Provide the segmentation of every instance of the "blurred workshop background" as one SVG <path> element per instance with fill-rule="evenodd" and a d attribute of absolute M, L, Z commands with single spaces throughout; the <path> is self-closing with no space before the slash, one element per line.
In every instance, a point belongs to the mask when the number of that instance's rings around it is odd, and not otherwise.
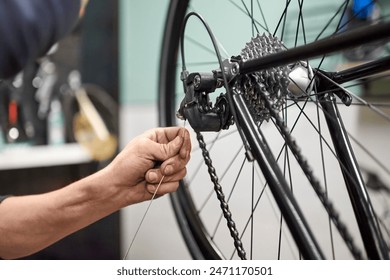
<path fill-rule="evenodd" d="M 161 43 L 169 0 L 92 0 L 89 4 L 83 19 L 73 33 L 59 43 L 58 48 L 51 61 L 55 64 L 60 84 L 67 84 L 71 73 L 80 73 L 83 83 L 95 85 L 108 94 L 107 101 L 95 101 L 107 104 L 112 104 L 107 115 L 112 121 L 111 130 L 119 135 L 118 147 L 113 144 L 113 149 L 120 149 L 132 138 L 148 129 L 158 125 L 157 106 L 157 88 Z M 70 141 L 69 137 L 58 132 L 59 115 L 48 116 L 49 125 L 46 129 L 47 138 L 41 140 L 44 145 L 32 145 L 24 140 L 23 135 L 15 136 L 7 141 L 0 142 L 0 187 L 4 193 L 18 194 L 37 193 L 60 187 L 74 180 L 87 175 L 104 163 L 97 163 L 93 158 L 105 155 L 90 155 L 85 149 Z M 27 258 L 31 259 L 122 259 L 134 236 L 148 205 L 143 203 L 128 207 L 102 220 L 38 253 Z M 154 201 L 130 251 L 127 259 L 191 259 L 175 219 L 168 195 Z M 376 135 L 376 138 L 386 138 L 378 135 L 384 131 L 369 131 L 368 135 Z M 331 0 L 326 3 L 331 6 L 337 0 Z M 51 105 L 54 113 L 57 106 Z M 272 0 L 266 3 L 272 6 Z M 246 41 L 237 43 L 242 45 Z"/>

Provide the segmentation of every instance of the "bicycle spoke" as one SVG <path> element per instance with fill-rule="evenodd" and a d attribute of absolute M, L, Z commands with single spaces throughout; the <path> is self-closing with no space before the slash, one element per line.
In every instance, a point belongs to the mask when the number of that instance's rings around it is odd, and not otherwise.
<path fill-rule="evenodd" d="M 237 185 L 237 183 L 239 179 L 244 166 L 246 162 L 246 159 L 244 159 L 241 165 L 237 175 L 234 177 L 236 177 L 232 187 L 230 191 L 226 202 L 229 203 L 230 200 L 235 189 Z M 214 237 L 216 235 L 217 231 L 218 230 L 223 217 L 222 213 L 221 213 L 215 226 L 213 232 L 212 237 Z"/>
<path fill-rule="evenodd" d="M 254 207 L 255 189 L 255 184 L 254 182 L 255 178 L 254 173 L 255 167 L 254 162 L 252 162 L 252 175 L 251 194 L 252 199 L 251 202 L 251 213 L 252 219 L 251 217 L 250 234 L 250 259 L 253 259 L 254 245 Z"/>
<path fill-rule="evenodd" d="M 242 233 L 240 237 L 243 238 L 253 218 L 253 216 L 259 206 L 262 199 L 267 199 L 270 203 L 275 219 L 278 220 L 282 219 L 282 217 L 280 213 L 280 211 L 276 210 L 276 207 L 271 203 L 271 199 L 266 191 L 268 184 L 266 183 L 262 183 L 263 187 L 261 189 L 260 193 L 256 199 L 253 209 L 251 214 L 246 221 L 245 225 L 243 228 Z M 278 254 L 278 259 L 280 259 L 281 250 L 282 248 L 281 244 L 282 236 L 286 236 L 286 232 L 281 230 L 282 227 L 279 224 L 279 231 L 280 235 L 277 236 L 278 245 L 277 256 Z M 294 247 L 291 243 L 289 238 L 284 239 L 286 240 L 290 252 L 294 252 Z M 262 177 L 258 174 L 257 175 L 257 179 L 258 178 Z M 235 252 L 235 249 L 233 253 L 232 256 Z M 266 196 L 266 198 L 263 197 Z"/>
<path fill-rule="evenodd" d="M 361 247 L 359 234 L 353 225 L 353 239 L 358 238 L 358 246 L 352 241 L 349 227 L 354 215 L 347 191 L 341 191 L 345 177 L 352 179 L 355 175 L 349 172 L 337 155 L 332 136 L 323 121 L 330 119 L 330 114 L 323 110 L 322 97 L 340 94 L 334 90 L 341 90 L 353 96 L 352 104 L 348 108 L 337 99 L 342 114 L 354 115 L 357 109 L 366 108 L 378 115 L 390 108 L 390 103 L 379 99 L 368 103 L 364 96 L 354 93 L 356 87 L 364 87 L 364 82 L 376 82 L 380 78 L 372 75 L 366 81 L 354 80 L 347 84 L 322 87 L 322 73 L 337 73 L 333 68 L 335 64 L 340 65 L 346 58 L 346 52 L 341 51 L 338 55 L 323 55 L 326 50 L 316 58 L 308 60 L 302 55 L 300 61 L 290 59 L 289 71 L 302 66 L 305 83 L 296 76 L 287 77 L 289 84 L 296 86 L 298 93 L 286 94 L 285 99 L 268 99 L 275 103 L 282 101 L 271 114 L 260 107 L 259 96 L 252 98 L 250 90 L 241 89 L 240 94 L 249 96 L 247 106 L 255 104 L 250 114 L 267 141 L 273 156 L 290 191 L 308 217 L 308 223 L 314 222 L 313 235 L 320 237 L 320 246 L 327 246 L 324 253 L 328 259 L 356 257 L 357 247 Z M 224 244 L 230 237 L 222 222 L 223 218 L 210 183 L 214 175 L 227 194 L 226 199 L 244 244 L 251 259 L 263 258 L 259 253 L 272 251 L 272 258 L 302 258 L 307 253 L 294 245 L 294 234 L 288 230 L 289 222 L 282 215 L 278 203 L 272 195 L 273 188 L 268 185 L 257 162 L 250 162 L 253 147 L 248 145 L 248 131 L 244 135 L 238 127 L 243 127 L 242 120 L 234 115 L 234 124 L 229 124 L 228 131 L 204 133 L 208 153 L 212 153 L 212 167 L 208 162 L 206 169 L 201 155 L 204 151 L 194 147 L 192 151 L 191 169 L 185 182 L 188 188 L 188 195 L 181 207 L 186 210 L 185 201 L 193 199 L 196 218 L 193 226 L 197 232 L 206 237 L 203 246 L 222 258 L 237 258 L 237 252 L 231 242 Z M 271 6 L 266 2 L 258 0 L 227 0 L 229 17 L 235 18 L 235 24 L 230 27 L 223 23 L 219 14 L 211 17 L 217 28 L 223 28 L 218 48 L 226 49 L 225 54 L 232 51 L 239 58 L 239 42 L 246 43 L 259 33 L 263 33 L 271 39 L 277 35 L 282 41 L 279 46 L 288 51 L 299 45 L 309 46 L 314 41 L 321 41 L 330 34 L 339 38 L 356 23 L 356 15 L 350 14 L 351 0 L 331 3 L 317 3 L 300 0 L 280 0 L 278 5 Z M 202 36 L 189 31 L 185 38 L 190 45 L 186 60 L 189 73 L 200 72 L 219 73 L 217 58 L 213 63 L 214 51 Z M 366 146 L 355 126 L 349 129 L 347 124 L 347 135 L 360 156 L 367 160 L 367 170 L 372 169 L 371 165 L 379 166 L 378 171 L 390 177 L 389 165 Z M 268 69 L 264 77 L 259 75 L 256 83 L 263 84 L 270 95 L 278 93 L 271 90 L 276 82 L 268 82 L 268 75 L 279 74 L 278 70 Z M 210 17 L 212 7 L 223 13 L 222 5 L 226 5 L 222 1 L 217 4 L 209 2 L 208 9 L 203 10 L 194 4 L 191 8 Z M 204 93 L 209 98 L 234 95 L 219 85 L 214 94 Z M 342 223 L 337 216 L 338 211 L 346 216 L 347 224 Z M 260 34 L 260 40 L 251 42 L 262 44 L 268 40 Z M 379 211 L 377 215 L 385 234 L 386 230 Z M 249 66 L 240 64 L 241 76 Z M 265 43 L 263 56 L 271 53 Z M 178 82 L 178 92 L 182 93 L 183 83 Z M 208 2 L 201 0 L 191 0 L 202 5 Z M 377 20 L 385 20 L 389 15 L 383 14 Z M 275 10 L 279 10 L 277 18 L 271 18 Z M 184 223 L 193 223 L 190 215 Z M 332 205 L 341 206 L 341 210 L 334 210 Z M 208 171 L 215 168 L 220 174 Z M 192 47 L 200 51 L 192 53 Z M 345 224 L 348 230 L 340 230 Z M 258 73 L 248 71 L 250 76 Z M 235 85 L 235 76 L 230 83 Z M 311 199 L 318 201 L 305 203 Z M 263 118 L 255 114 L 268 116 Z M 238 58 L 233 56 L 231 62 Z M 212 106 L 217 103 L 213 99 Z M 204 53 L 205 59 L 200 59 Z M 343 70 L 346 64 L 340 66 Z M 237 140 L 240 146 L 235 146 Z M 319 175 L 319 180 L 313 175 Z M 237 23 L 243 21 L 242 26 Z M 212 176 L 206 178 L 207 173 Z"/>
<path fill-rule="evenodd" d="M 366 101 L 362 98 L 358 96 L 349 90 L 335 82 L 334 81 L 323 74 L 321 73 L 319 73 L 320 75 L 326 79 L 331 83 L 337 87 L 337 88 L 341 89 L 350 95 L 357 100 L 362 104 L 369 108 L 378 115 L 390 122 L 390 115 L 386 114 L 385 112 L 381 110 L 377 107 Z"/>
<path fill-rule="evenodd" d="M 287 11 L 290 4 L 291 0 L 286 0 L 286 4 L 283 12 L 276 27 L 274 33 L 273 31 L 273 36 L 277 36 L 276 35 L 281 24 L 283 21 L 281 34 L 280 38 L 282 42 L 283 41 L 285 26 L 286 25 Z"/>
<path fill-rule="evenodd" d="M 269 29 L 266 18 L 265 18 L 263 10 L 262 5 L 261 5 L 259 0 L 257 0 L 257 5 L 261 15 L 263 21 L 265 26 L 265 31 L 269 32 Z"/>
<path fill-rule="evenodd" d="M 300 32 L 301 25 L 302 27 L 302 31 L 305 41 L 304 43 L 306 43 L 305 30 L 304 31 L 303 18 L 303 13 L 302 8 L 303 2 L 300 0 L 298 0 L 299 10 L 299 12 L 296 25 L 295 40 L 294 46 L 296 47 L 298 44 L 298 39 Z"/>
<path fill-rule="evenodd" d="M 229 0 L 230 3 L 236 7 L 243 13 L 248 16 L 251 20 L 252 24 L 257 31 L 258 33 L 259 31 L 256 25 L 258 25 L 265 30 L 268 30 L 266 26 L 264 26 L 253 17 L 247 7 L 243 0 L 241 0 L 242 4 L 243 4 L 244 8 L 241 7 L 236 3 L 232 0 Z"/>
<path fill-rule="evenodd" d="M 327 174 L 325 166 L 325 161 L 324 148 L 323 146 L 324 142 L 323 138 L 321 122 L 320 115 L 320 107 L 316 105 L 317 123 L 317 124 L 320 148 L 321 159 L 322 171 L 322 176 L 324 184 L 325 193 L 328 194 L 328 189 Z M 329 216 L 328 223 L 330 239 L 332 254 L 332 258 L 335 259 L 335 248 L 334 243 L 333 228 L 331 220 Z"/>
<path fill-rule="evenodd" d="M 222 172 L 222 174 L 220 178 L 221 183 L 222 182 L 224 178 L 228 173 L 239 155 L 240 155 L 244 147 L 243 144 L 238 151 L 235 154 L 233 158 L 230 162 L 230 163 L 226 168 L 224 172 Z M 214 193 L 214 190 L 211 190 L 206 199 L 201 205 L 199 208 L 198 213 L 202 212 L 202 211 L 205 207 L 208 202 L 211 198 Z"/>
<path fill-rule="evenodd" d="M 200 161 L 195 169 L 195 171 L 192 175 L 192 176 L 189 181 L 190 184 L 198 174 L 198 173 L 203 165 L 205 163 L 202 161 Z M 212 140 L 211 144 L 209 148 L 209 151 L 212 150 L 220 135 L 220 133 L 218 133 L 215 137 L 213 141 Z"/>

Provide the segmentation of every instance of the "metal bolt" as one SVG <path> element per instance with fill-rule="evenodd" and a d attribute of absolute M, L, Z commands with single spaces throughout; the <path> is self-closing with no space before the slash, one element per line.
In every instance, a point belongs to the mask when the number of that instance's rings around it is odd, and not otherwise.
<path fill-rule="evenodd" d="M 194 81 L 194 86 L 195 88 L 199 88 L 201 82 L 201 78 L 200 75 L 196 75 L 194 78 L 194 79 L 193 83 Z"/>
<path fill-rule="evenodd" d="M 239 66 L 238 63 L 233 63 L 231 70 L 231 73 L 234 75 L 238 74 L 239 70 Z"/>

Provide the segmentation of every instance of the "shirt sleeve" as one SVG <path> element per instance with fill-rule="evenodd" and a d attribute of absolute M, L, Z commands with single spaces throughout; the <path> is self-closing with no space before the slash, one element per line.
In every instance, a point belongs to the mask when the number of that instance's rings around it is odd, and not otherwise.
<path fill-rule="evenodd" d="M 23 69 L 28 62 L 34 60 L 38 57 L 43 55 L 50 47 L 71 30 L 77 21 L 80 9 L 80 0 L 1 0 L 0 5 L 0 78 L 8 78 L 13 76 Z"/>
<path fill-rule="evenodd" d="M 9 197 L 9 195 L 5 196 L 0 195 L 0 203 L 4 200 Z"/>

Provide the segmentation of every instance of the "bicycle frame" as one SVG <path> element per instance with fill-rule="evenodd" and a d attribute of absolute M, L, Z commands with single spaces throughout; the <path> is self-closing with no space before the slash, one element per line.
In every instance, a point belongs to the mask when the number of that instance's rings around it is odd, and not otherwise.
<path fill-rule="evenodd" d="M 360 45 L 364 42 L 364 44 L 385 39 L 390 37 L 390 22 L 380 23 L 366 27 L 358 28 L 354 30 L 335 35 L 329 38 L 325 38 L 303 46 L 290 49 L 279 53 L 266 56 L 240 63 L 240 74 L 246 74 L 257 71 L 286 64 L 320 56 Z M 361 37 L 363 33 L 365 37 Z"/>
<path fill-rule="evenodd" d="M 247 111 L 247 106 L 239 96 L 231 90 L 233 103 L 229 104 L 236 110 L 241 129 L 248 129 L 245 141 L 251 142 L 251 146 L 256 146 L 256 158 L 262 166 L 262 171 L 268 174 L 267 182 L 272 191 L 281 197 L 282 203 L 281 207 L 285 219 L 292 219 L 286 223 L 293 224 L 294 237 L 305 259 L 322 259 L 323 255 L 306 224 L 290 191 L 285 181 L 281 182 L 278 175 L 279 169 L 259 129 L 254 129 Z M 327 39 L 320 40 L 302 47 L 287 50 L 283 52 L 253 60 L 240 63 L 239 68 L 240 75 L 264 69 L 311 58 L 377 40 L 381 40 L 390 36 L 390 23 L 382 23 L 354 31 L 350 31 L 334 36 L 331 40 Z M 174 22 L 170 16 L 166 24 L 167 30 L 174 31 L 169 36 L 163 37 L 173 39 L 163 41 L 163 51 L 161 55 L 161 71 L 163 76 L 160 80 L 159 104 L 164 104 L 160 106 L 159 117 L 160 125 L 165 126 L 174 125 L 175 101 L 171 94 L 175 92 L 175 66 L 166 62 L 177 59 L 177 45 L 181 32 L 181 24 L 185 16 L 185 10 L 188 5 L 188 0 L 181 1 L 171 1 L 170 10 L 177 12 L 181 17 L 176 17 Z M 349 191 L 353 205 L 360 204 L 357 209 L 361 208 L 369 215 L 373 215 L 370 200 L 360 201 L 361 197 L 366 191 L 363 183 L 357 186 L 353 183 L 361 180 L 355 157 L 350 158 L 351 149 L 347 134 L 344 139 L 334 138 L 336 150 L 341 152 L 341 156 L 351 161 L 354 171 L 352 182 L 348 188 L 356 190 Z M 389 69 L 389 57 L 380 60 L 350 69 L 334 73 L 326 73 L 327 78 L 323 78 L 321 82 L 327 82 L 328 89 L 333 90 L 335 95 L 340 93 L 326 79 L 330 77 L 333 82 L 341 84 L 350 80 L 362 78 Z M 369 225 L 365 224 L 367 217 L 356 215 L 363 221 L 358 221 L 363 239 L 368 252 L 368 258 L 373 259 L 381 258 L 388 259 L 388 252 L 384 250 L 377 224 Z M 328 121 L 329 128 L 346 134 L 341 119 L 334 120 L 332 115 L 339 116 L 334 100 L 323 99 L 321 105 L 329 112 L 324 112 L 326 118 L 333 121 Z M 209 250 L 203 241 L 186 241 L 188 246 L 198 243 L 199 249 L 196 245 L 190 250 L 194 258 L 199 259 L 202 255 L 213 259 L 215 253 L 218 249 Z M 186 208 L 182 210 L 187 213 L 179 213 L 175 211 L 179 223 L 185 223 L 181 215 L 190 216 L 191 221 L 196 221 L 202 228 L 202 224 L 189 208 L 194 208 L 193 204 L 185 202 Z M 180 205 L 179 200 L 184 198 L 176 194 L 172 194 L 171 199 L 173 205 Z M 340 163 L 345 177 L 351 176 L 344 163 Z M 177 192 L 186 192 L 183 181 Z M 190 238 L 208 238 L 201 234 Z M 348 101 L 349 95 L 344 93 L 343 97 L 348 98 L 342 101 Z M 367 232 L 363 228 L 370 228 Z M 326 103 L 330 103 L 329 108 Z"/>
<path fill-rule="evenodd" d="M 323 259 L 324 257 L 295 200 L 261 131 L 254 122 L 243 98 L 239 91 L 234 85 L 239 75 L 259 71 L 265 68 L 272 67 L 291 62 L 295 62 L 299 59 L 306 59 L 360 44 L 362 31 L 358 30 L 343 36 L 336 36 L 330 40 L 324 39 L 311 44 L 245 62 L 235 59 L 223 61 L 221 68 L 226 72 L 225 76 L 221 73 L 214 75 L 199 73 L 189 73 L 184 70 L 182 74 L 186 95 L 178 115 L 184 115 L 194 129 L 201 131 L 205 130 L 218 131 L 226 126 L 226 115 L 231 113 L 234 118 L 244 143 L 249 143 L 246 147 L 248 154 L 252 155 L 259 164 L 270 188 L 302 254 L 305 259 Z M 374 62 L 337 73 L 325 73 L 320 70 L 316 71 L 315 85 L 320 92 L 325 92 L 320 96 L 318 101 L 322 108 L 332 139 L 359 227 L 368 258 L 373 259 L 388 259 L 388 253 L 382 238 L 377 221 L 362 178 L 361 174 L 335 101 L 334 94 L 338 95 L 346 105 L 351 104 L 352 98 L 348 93 L 338 89 L 336 85 L 353 79 L 357 79 L 389 69 L 389 57 Z M 213 92 L 218 85 L 217 79 L 222 75 L 227 89 L 227 98 L 217 100 L 216 105 L 222 103 L 216 112 L 207 110 L 200 114 L 195 104 L 208 104 L 208 96 L 199 92 Z M 364 32 L 370 40 L 378 40 L 389 36 L 389 24 L 379 26 L 364 28 Z M 230 112 L 224 111 L 226 102 L 230 104 Z M 305 174 L 309 179 L 312 174 Z"/>
<path fill-rule="evenodd" d="M 302 254 L 305 259 L 325 259 L 306 222 L 304 217 L 300 210 L 298 205 L 289 189 L 287 182 L 283 180 L 284 176 L 281 171 L 261 131 L 254 122 L 243 99 L 242 95 L 234 93 L 233 96 L 234 102 L 237 109 L 237 115 L 240 126 L 244 131 L 251 148 L 251 152 L 259 164 L 274 197 L 277 202 L 293 236 Z"/>
<path fill-rule="evenodd" d="M 333 93 L 322 95 L 319 102 L 322 107 L 337 155 L 340 159 L 340 164 L 344 178 L 355 213 L 365 248 L 369 259 L 388 259 L 389 255 L 386 246 L 382 240 L 377 220 L 367 193 L 365 185 L 340 115 L 338 111 L 336 102 Z M 276 162 L 269 150 L 268 146 L 260 130 L 251 121 L 249 114 L 246 110 L 246 106 L 240 95 L 233 93 L 239 121 L 241 128 L 246 131 L 247 141 L 251 143 L 254 155 L 258 161 L 270 187 L 289 226 L 291 231 L 299 234 L 293 234 L 297 244 L 305 258 L 312 259 L 322 258 L 322 254 L 311 235 L 310 230 L 305 226 L 305 222 L 294 199 L 287 187 L 285 182 L 280 182 L 281 175 Z M 240 73 L 245 74 L 303 59 L 307 59 L 361 44 L 361 34 L 366 34 L 365 42 L 380 40 L 390 36 L 390 24 L 386 23 L 379 26 L 371 26 L 351 32 L 347 35 L 337 36 L 330 40 L 326 39 L 279 53 L 240 63 Z M 355 79 L 363 78 L 390 69 L 389 56 L 379 60 L 336 73 L 323 75 L 327 77 L 331 76 L 332 82 L 340 84 Z M 322 78 L 322 83 L 331 86 L 327 88 L 323 86 L 322 90 L 334 90 L 335 86 Z M 348 95 L 341 99 L 347 104 L 352 99 Z M 321 76 L 318 76 L 320 80 L 321 85 Z"/>

